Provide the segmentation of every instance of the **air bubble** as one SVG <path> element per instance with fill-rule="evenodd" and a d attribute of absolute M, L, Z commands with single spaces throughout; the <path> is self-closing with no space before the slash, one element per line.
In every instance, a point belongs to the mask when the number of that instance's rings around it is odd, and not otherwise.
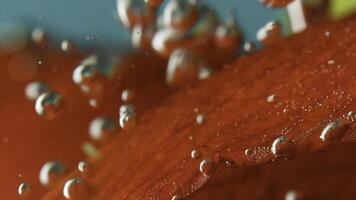
<path fill-rule="evenodd" d="M 135 126 L 136 122 L 136 113 L 133 106 L 128 104 L 124 105 L 123 104 L 120 108 L 119 117 L 119 121 L 120 127 L 124 130 L 130 129 L 131 128 Z"/>
<path fill-rule="evenodd" d="M 175 50 L 174 50 L 169 59 L 166 75 L 166 81 L 169 85 L 174 86 L 182 86 L 194 80 L 197 80 L 198 75 L 197 60 L 196 58 L 190 50 L 184 48 L 180 48 Z"/>
<path fill-rule="evenodd" d="M 108 141 L 114 134 L 116 130 L 116 126 L 113 120 L 109 118 L 105 117 L 97 117 L 99 118 L 95 118 L 91 123 L 89 127 L 89 132 L 90 136 L 93 140 L 100 141 Z"/>
<path fill-rule="evenodd" d="M 214 70 L 211 67 L 203 66 L 199 68 L 198 76 L 198 80 L 204 80 L 209 78 L 214 74 Z"/>
<path fill-rule="evenodd" d="M 244 51 L 247 53 L 251 53 L 255 51 L 256 51 L 257 47 L 256 46 L 253 42 L 245 42 L 243 46 Z"/>
<path fill-rule="evenodd" d="M 170 0 L 164 9 L 163 14 L 163 23 L 165 27 L 170 27 L 184 31 L 188 30 L 196 21 L 198 17 L 196 0 Z"/>
<path fill-rule="evenodd" d="M 215 43 L 217 47 L 227 49 L 234 49 L 239 46 L 239 44 L 241 37 L 241 33 L 236 23 L 234 14 L 233 12 L 229 18 L 222 24 L 216 29 L 215 36 Z"/>
<path fill-rule="evenodd" d="M 267 101 L 268 103 L 272 103 L 275 99 L 276 95 L 274 94 L 271 95 L 267 97 Z"/>
<path fill-rule="evenodd" d="M 78 170 L 83 173 L 85 173 L 89 172 L 92 168 L 91 164 L 89 162 L 85 161 L 80 161 L 78 164 Z"/>
<path fill-rule="evenodd" d="M 171 200 L 181 200 L 182 199 L 181 196 L 177 195 L 174 195 Z"/>
<path fill-rule="evenodd" d="M 149 49 L 151 46 L 151 41 L 154 35 L 156 30 L 155 29 L 152 25 L 152 27 L 144 27 L 141 25 L 135 25 L 132 31 L 131 36 L 131 40 L 132 46 L 138 49 Z"/>
<path fill-rule="evenodd" d="M 64 166 L 61 162 L 57 161 L 50 161 L 46 163 L 45 163 L 41 169 L 40 172 L 39 177 L 40 183 L 44 186 L 49 187 L 51 186 L 55 183 L 63 176 L 65 172 L 65 168 Z"/>
<path fill-rule="evenodd" d="M 212 35 L 216 30 L 219 24 L 219 19 L 216 12 L 205 5 L 199 5 L 199 17 L 195 24 L 190 28 L 188 33 L 188 37 L 191 37 L 197 40 L 203 39 L 203 40 L 208 38 L 210 39 Z"/>
<path fill-rule="evenodd" d="M 25 89 L 25 96 L 30 100 L 35 100 L 42 94 L 50 91 L 50 90 L 49 86 L 42 82 L 38 81 L 35 81 L 28 84 Z"/>
<path fill-rule="evenodd" d="M 250 148 L 249 148 L 247 149 L 246 149 L 244 153 L 245 153 L 246 156 L 252 156 L 254 152 L 254 150 Z"/>
<path fill-rule="evenodd" d="M 127 28 L 131 28 L 139 24 L 146 26 L 153 25 L 154 22 L 156 17 L 156 9 L 147 5 L 145 1 L 147 0 L 117 0 L 116 6 L 117 10 L 118 17 L 123 25 Z"/>
<path fill-rule="evenodd" d="M 347 128 L 349 126 L 344 122 L 346 121 L 338 119 L 326 125 L 326 126 L 322 131 L 320 138 L 323 141 L 329 141 L 329 142 L 338 138 L 342 137 L 343 133 Z"/>
<path fill-rule="evenodd" d="M 37 27 L 33 29 L 31 35 L 32 40 L 35 44 L 42 45 L 46 44 L 48 41 L 48 36 L 45 31 L 41 28 L 39 27 Z"/>
<path fill-rule="evenodd" d="M 206 176 L 210 176 L 214 171 L 215 170 L 215 166 L 213 162 L 209 159 L 205 159 L 206 160 L 202 160 L 200 163 L 200 164 L 199 168 L 202 173 Z"/>
<path fill-rule="evenodd" d="M 69 53 L 74 51 L 76 47 L 75 43 L 73 42 L 75 41 L 69 40 L 63 40 L 61 44 L 61 47 L 62 51 Z"/>
<path fill-rule="evenodd" d="M 37 99 L 35 105 L 35 109 L 38 115 L 47 119 L 52 119 L 56 118 L 61 110 L 63 102 L 62 96 L 55 92 L 48 92 L 41 94 Z"/>
<path fill-rule="evenodd" d="M 281 40 L 282 37 L 281 32 L 281 26 L 279 22 L 275 21 L 270 21 L 272 22 L 269 22 L 257 32 L 257 39 L 261 42 L 266 46 L 270 46 L 276 43 Z"/>
<path fill-rule="evenodd" d="M 204 123 L 205 119 L 205 115 L 203 114 L 198 114 L 196 117 L 196 123 L 200 125 Z"/>
<path fill-rule="evenodd" d="M 18 193 L 21 197 L 26 198 L 28 198 L 31 194 L 32 186 L 29 184 L 24 182 L 20 184 L 18 188 Z"/>
<path fill-rule="evenodd" d="M 276 157 L 285 156 L 289 154 L 290 148 L 288 138 L 287 136 L 281 136 L 274 140 L 272 144 L 271 151 Z"/>
<path fill-rule="evenodd" d="M 63 194 L 66 199 L 77 200 L 86 200 L 90 198 L 90 194 L 91 192 L 89 187 L 87 183 L 82 179 L 78 177 L 74 178 L 73 178 L 66 181 L 63 188 Z"/>
<path fill-rule="evenodd" d="M 191 152 L 191 157 L 192 159 L 196 159 L 200 157 L 201 155 L 200 151 L 197 149 L 193 149 Z"/>
<path fill-rule="evenodd" d="M 132 100 L 134 97 L 134 93 L 133 91 L 128 89 L 125 89 L 122 91 L 121 98 L 123 102 L 128 102 L 132 101 Z"/>
<path fill-rule="evenodd" d="M 98 61 L 96 56 L 92 56 L 87 58 L 77 67 L 75 69 L 73 72 L 72 78 L 74 82 L 75 83 L 79 85 L 82 84 L 87 84 L 94 80 L 98 75 L 98 70 L 96 66 Z"/>
<path fill-rule="evenodd" d="M 297 192 L 292 190 L 288 191 L 285 195 L 285 200 L 295 200 L 299 199 L 299 196 Z"/>
<path fill-rule="evenodd" d="M 160 55 L 164 57 L 169 57 L 173 50 L 179 47 L 180 41 L 185 37 L 184 33 L 175 30 L 170 28 L 165 28 L 158 30 L 155 34 L 151 42 L 151 45 L 154 50 Z"/>
<path fill-rule="evenodd" d="M 88 41 L 92 41 L 96 40 L 96 37 L 93 35 L 88 35 L 84 38 Z"/>

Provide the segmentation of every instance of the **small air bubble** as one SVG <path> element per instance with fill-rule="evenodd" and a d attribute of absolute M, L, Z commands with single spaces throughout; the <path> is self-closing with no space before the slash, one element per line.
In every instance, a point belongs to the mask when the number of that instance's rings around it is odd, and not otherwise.
<path fill-rule="evenodd" d="M 126 130 L 135 126 L 136 122 L 136 113 L 133 106 L 128 104 L 124 105 L 123 105 L 120 107 L 119 120 L 120 127 L 124 130 Z"/>
<path fill-rule="evenodd" d="M 93 35 L 88 35 L 84 38 L 88 41 L 93 41 L 97 38 Z"/>
<path fill-rule="evenodd" d="M 289 154 L 289 150 L 290 150 L 288 141 L 288 137 L 286 136 L 281 136 L 274 140 L 272 144 L 271 151 L 276 157 L 284 156 Z"/>
<path fill-rule="evenodd" d="M 199 170 L 206 176 L 210 176 L 213 172 L 215 168 L 214 164 L 213 163 L 210 159 L 205 159 L 200 162 Z"/>
<path fill-rule="evenodd" d="M 256 49 L 256 45 L 252 42 L 245 42 L 243 46 L 244 51 L 247 53 L 251 53 L 255 51 Z"/>
<path fill-rule="evenodd" d="M 331 65 L 335 64 L 335 60 L 330 60 L 329 59 L 328 64 Z"/>
<path fill-rule="evenodd" d="M 80 161 L 78 164 L 78 170 L 83 173 L 85 173 L 89 172 L 92 168 L 91 164 L 86 161 Z"/>
<path fill-rule="evenodd" d="M 276 95 L 274 94 L 271 95 L 267 97 L 267 101 L 268 103 L 272 103 L 275 99 Z"/>
<path fill-rule="evenodd" d="M 25 89 L 25 94 L 27 98 L 27 99 L 31 100 L 35 100 L 42 94 L 50 91 L 50 90 L 49 86 L 42 82 L 36 81 L 28 84 Z"/>
<path fill-rule="evenodd" d="M 69 52 L 73 52 L 75 50 L 76 46 L 74 42 L 75 41 L 67 40 L 63 40 L 61 43 L 61 47 L 62 51 L 69 53 Z"/>
<path fill-rule="evenodd" d="M 63 194 L 65 198 L 73 200 L 86 200 L 90 198 L 90 189 L 87 183 L 82 179 L 78 177 L 74 178 L 73 178 L 66 181 L 63 188 Z"/>
<path fill-rule="evenodd" d="M 289 191 L 285 194 L 285 200 L 298 200 L 299 199 L 299 195 L 298 194 L 296 191 L 291 190 Z"/>
<path fill-rule="evenodd" d="M 61 110 L 63 102 L 62 96 L 55 92 L 45 92 L 38 97 L 35 104 L 35 109 L 38 115 L 47 119 L 52 119 L 56 118 Z"/>
<path fill-rule="evenodd" d="M 172 200 L 181 200 L 182 199 L 181 196 L 177 195 L 174 195 L 172 198 Z"/>
<path fill-rule="evenodd" d="M 122 91 L 121 98 L 123 102 L 128 102 L 132 101 L 132 100 L 134 97 L 134 93 L 133 91 L 128 89 L 125 89 Z"/>
<path fill-rule="evenodd" d="M 169 85 L 174 86 L 182 86 L 192 81 L 197 80 L 199 71 L 197 64 L 197 59 L 193 53 L 193 52 L 187 49 L 183 48 L 179 48 L 174 50 L 169 59 L 167 68 L 166 73 L 166 81 Z"/>
<path fill-rule="evenodd" d="M 39 27 L 35 27 L 37 28 L 34 28 L 31 34 L 32 41 L 36 44 L 41 45 L 43 45 L 47 43 L 48 41 L 48 36 L 45 31 L 41 28 Z"/>
<path fill-rule="evenodd" d="M 63 176 L 65 172 L 65 168 L 63 164 L 61 162 L 57 161 L 50 161 L 46 163 L 45 163 L 41 169 L 40 172 L 39 177 L 40 183 L 44 186 L 48 187 L 53 185 L 56 182 Z"/>
<path fill-rule="evenodd" d="M 249 148 L 247 149 L 246 149 L 244 153 L 245 153 L 246 156 L 250 156 L 253 155 L 254 152 L 253 149 Z"/>
<path fill-rule="evenodd" d="M 30 184 L 24 182 L 20 184 L 18 188 L 18 193 L 21 197 L 25 198 L 29 197 L 31 193 L 32 187 Z"/>
<path fill-rule="evenodd" d="M 345 131 L 348 126 L 347 125 L 343 120 L 336 120 L 332 122 L 331 122 L 328 124 L 326 126 L 323 130 L 320 136 L 320 139 L 323 141 L 331 141 L 337 138 L 343 137 L 342 136 L 343 132 Z"/>
<path fill-rule="evenodd" d="M 89 132 L 90 136 L 93 140 L 102 141 L 108 141 L 114 134 L 116 130 L 116 126 L 113 120 L 109 118 L 105 117 L 97 117 L 99 118 L 95 118 L 91 123 L 89 127 Z"/>
<path fill-rule="evenodd" d="M 269 22 L 257 32 L 257 39 L 261 42 L 266 46 L 270 46 L 278 42 L 282 38 L 281 33 L 281 25 L 279 22 L 275 21 L 270 21 L 272 22 Z"/>
<path fill-rule="evenodd" d="M 197 149 L 193 149 L 191 152 L 191 157 L 194 159 L 196 159 L 200 157 L 201 155 L 200 151 Z"/>
<path fill-rule="evenodd" d="M 196 117 L 196 123 L 200 125 L 204 123 L 205 119 L 205 115 L 203 114 L 198 114 Z"/>

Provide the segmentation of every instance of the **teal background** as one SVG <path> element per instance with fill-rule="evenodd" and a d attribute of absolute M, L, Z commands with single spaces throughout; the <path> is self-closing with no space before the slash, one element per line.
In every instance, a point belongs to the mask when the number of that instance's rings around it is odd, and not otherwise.
<path fill-rule="evenodd" d="M 77 42 L 81 48 L 97 48 L 105 50 L 117 50 L 130 48 L 130 36 L 128 31 L 123 28 L 116 18 L 116 0 L 0 0 L 0 23 L 9 21 L 21 23 L 29 28 L 36 26 L 42 26 L 49 34 L 54 44 L 59 45 L 61 40 L 70 38 Z M 232 9 L 236 9 L 236 16 L 243 32 L 246 40 L 255 40 L 255 34 L 258 29 L 269 21 L 275 19 L 279 19 L 284 26 L 284 33 L 288 34 L 289 25 L 285 17 L 285 9 L 268 9 L 262 6 L 258 0 L 199 0 L 203 3 L 211 4 L 223 19 Z M 87 40 L 86 36 L 95 36 L 95 40 Z"/>

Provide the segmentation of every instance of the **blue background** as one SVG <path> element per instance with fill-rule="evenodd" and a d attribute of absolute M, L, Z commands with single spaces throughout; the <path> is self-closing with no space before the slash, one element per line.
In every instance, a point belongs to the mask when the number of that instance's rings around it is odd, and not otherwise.
<path fill-rule="evenodd" d="M 22 24 L 29 28 L 36 26 L 41 26 L 49 33 L 52 41 L 57 45 L 61 40 L 70 38 L 75 41 L 83 48 L 98 48 L 106 50 L 121 49 L 126 49 L 130 47 L 130 37 L 129 32 L 122 27 L 116 16 L 116 0 L 0 0 L 0 23 L 11 21 L 17 22 Z M 199 0 L 203 3 L 211 4 L 223 19 L 232 9 L 236 9 L 236 15 L 246 40 L 255 40 L 255 34 L 258 29 L 269 21 L 275 19 L 279 19 L 284 26 L 284 33 L 288 34 L 289 25 L 286 19 L 286 13 L 284 9 L 279 10 L 266 8 L 261 5 L 258 0 Z M 86 36 L 95 36 L 95 40 L 87 40 Z"/>

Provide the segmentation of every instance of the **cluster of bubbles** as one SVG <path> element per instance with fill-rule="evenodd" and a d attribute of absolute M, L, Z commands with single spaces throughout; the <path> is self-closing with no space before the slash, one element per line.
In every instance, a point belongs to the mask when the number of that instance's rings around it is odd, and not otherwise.
<path fill-rule="evenodd" d="M 160 56 L 169 59 L 167 70 L 166 79 L 168 84 L 174 86 L 181 86 L 192 80 L 205 79 L 209 77 L 214 71 L 200 55 L 202 50 L 209 48 L 212 51 L 227 50 L 233 52 L 237 51 L 241 38 L 241 33 L 237 25 L 233 16 L 228 17 L 224 22 L 220 22 L 219 18 L 211 6 L 205 5 L 195 0 L 169 0 L 165 5 L 161 5 L 162 1 L 156 1 L 152 4 L 150 0 L 117 0 L 117 13 L 120 20 L 125 27 L 131 30 L 132 34 L 132 45 L 138 49 L 149 50 L 153 51 Z"/>
<path fill-rule="evenodd" d="M 212 51 L 236 52 L 241 42 L 242 36 L 234 17 L 234 12 L 222 23 L 216 13 L 211 6 L 205 5 L 195 0 L 169 0 L 163 7 L 162 0 L 117 0 L 117 14 L 123 25 L 132 32 L 132 45 L 137 49 L 153 51 L 158 55 L 168 60 L 166 75 L 166 82 L 172 86 L 182 86 L 189 82 L 208 78 L 214 73 L 214 69 L 208 64 L 201 52 L 208 47 Z M 97 55 L 89 55 L 74 70 L 72 76 L 74 82 L 86 96 L 90 97 L 90 104 L 96 106 L 97 100 L 103 98 L 108 89 L 113 87 L 111 79 L 115 73 L 116 60 L 104 60 Z M 97 117 L 89 125 L 89 135 L 93 140 L 102 142 L 107 141 L 114 136 L 119 126 L 124 130 L 131 129 L 136 123 L 136 113 L 134 105 L 129 104 L 135 95 L 133 90 L 126 89 L 121 92 L 121 99 L 125 104 L 120 107 L 118 125 L 113 119 L 106 117 Z M 55 118 L 63 106 L 63 99 L 61 95 L 51 90 L 49 86 L 42 82 L 36 81 L 28 84 L 25 90 L 25 94 L 28 99 L 35 102 L 35 110 L 39 116 L 49 119 Z M 76 177 L 66 180 L 63 189 L 63 196 L 68 199 L 88 199 L 91 193 L 91 189 L 83 178 Z M 58 161 L 48 161 L 41 169 L 39 179 L 41 184 L 46 187 L 51 187 L 65 174 L 66 170 L 63 164 Z M 268 23 L 257 32 L 257 39 L 266 46 L 270 46 L 281 38 L 281 25 L 276 20 Z M 280 136 L 272 143 L 271 152 L 277 157 L 288 155 L 289 140 L 287 136 Z M 31 37 L 33 42 L 38 45 L 43 46 L 48 43 L 48 36 L 42 28 L 35 28 L 32 32 Z M 216 166 L 210 158 L 202 159 L 199 165 L 200 172 L 206 176 L 212 175 Z M 320 136 L 321 140 L 327 140 L 335 129 L 342 127 L 338 121 L 331 123 L 325 128 Z M 293 0 L 259 0 L 269 7 L 278 7 L 285 6 Z M 70 40 L 63 40 L 60 47 L 63 51 L 69 53 L 76 49 L 75 43 Z M 20 183 L 18 190 L 19 195 L 25 197 L 29 195 L 32 186 L 27 183 Z M 79 161 L 78 170 L 83 173 L 89 172 L 93 168 L 88 161 Z M 256 47 L 252 42 L 248 42 L 243 45 L 244 52 L 253 52 Z M 197 149 L 193 149 L 190 156 L 193 160 L 201 158 L 201 152 Z M 205 114 L 197 114 L 196 123 L 200 125 L 205 122 Z M 255 149 L 247 149 L 245 153 L 248 157 L 255 153 Z M 274 101 L 276 95 L 270 95 L 266 100 L 270 103 Z M 225 161 L 230 166 L 236 166 L 232 161 Z M 180 195 L 175 195 L 171 199 L 181 199 Z M 109 70 L 103 71 L 104 65 L 108 65 Z M 95 37 L 87 37 L 91 40 Z M 160 15 L 159 10 L 163 11 Z"/>
<path fill-rule="evenodd" d="M 47 188 L 53 187 L 66 173 L 66 168 L 61 162 L 57 161 L 47 161 L 42 167 L 39 174 L 39 180 L 42 185 Z M 77 177 L 68 179 L 64 184 L 63 189 L 63 195 L 66 199 L 77 200 L 85 200 L 90 197 L 91 191 L 89 186 L 83 178 Z M 31 199 L 31 194 L 32 186 L 29 184 L 24 182 L 19 185 L 18 190 L 18 194 L 24 199 Z M 86 161 L 81 161 L 78 165 L 78 170 L 83 173 L 87 173 L 92 169 L 91 164 Z"/>
<path fill-rule="evenodd" d="M 117 60 L 113 58 L 108 58 L 96 54 L 86 57 L 74 70 L 72 76 L 73 81 L 80 89 L 84 95 L 92 99 L 102 99 L 106 96 L 111 94 L 116 88 L 116 84 L 113 83 L 113 79 L 117 71 Z"/>

